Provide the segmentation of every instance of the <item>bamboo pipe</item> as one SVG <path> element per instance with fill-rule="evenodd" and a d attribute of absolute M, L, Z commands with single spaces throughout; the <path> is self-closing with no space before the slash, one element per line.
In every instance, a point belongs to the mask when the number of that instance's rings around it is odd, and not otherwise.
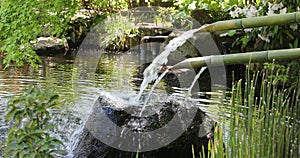
<path fill-rule="evenodd" d="M 263 62 L 275 60 L 282 60 L 300 58 L 300 49 L 283 49 L 281 50 L 276 50 L 256 52 L 241 53 L 224 55 L 190 58 L 176 64 L 170 68 L 175 69 L 173 68 L 181 67 L 186 64 L 189 64 L 193 66 L 199 66 L 199 67 L 207 65 L 216 66 L 221 65 L 236 64 L 240 64 L 252 62 Z M 277 15 L 246 18 L 230 20 L 220 21 L 210 24 L 206 24 L 199 28 L 197 32 L 209 32 L 230 30 L 250 28 L 267 26 L 288 24 L 293 23 L 300 23 L 300 12 L 296 12 L 292 13 L 282 14 Z"/>
<path fill-rule="evenodd" d="M 261 51 L 257 52 L 239 53 L 235 54 L 219 55 L 206 56 L 202 57 L 189 58 L 182 61 L 178 63 L 173 66 L 169 67 L 171 69 L 175 69 L 192 66 L 194 67 L 211 66 L 233 65 L 234 64 L 246 64 L 252 62 L 269 62 L 275 60 L 282 60 L 295 59 L 300 58 L 300 48 L 297 48 L 293 49 L 285 49 L 277 50 Z"/>
<path fill-rule="evenodd" d="M 277 25 L 284 25 L 292 23 L 299 23 L 300 21 L 300 12 L 295 12 L 293 13 L 281 14 L 269 16 L 262 16 L 258 17 L 246 18 L 230 20 L 220 21 L 210 24 L 203 25 L 197 32 L 208 32 L 221 31 L 230 30 L 241 29 L 259 27 Z"/>
<path fill-rule="evenodd" d="M 173 66 L 168 67 L 174 69 L 186 65 L 186 66 L 190 64 L 194 67 L 198 66 L 199 67 L 207 65 L 212 66 L 224 65 L 233 64 L 240 64 L 252 62 L 263 62 L 275 60 L 284 60 L 291 59 L 300 58 L 300 49 L 299 48 L 295 49 L 289 49 L 275 50 L 255 52 L 241 53 L 224 55 L 210 56 L 190 58 L 178 63 Z M 282 14 L 277 15 L 256 17 L 248 18 L 236 19 L 232 20 L 220 21 L 210 24 L 206 24 L 199 28 L 197 32 L 209 32 L 230 30 L 250 28 L 267 26 L 288 24 L 293 23 L 300 23 L 300 12 L 296 12 L 292 13 Z"/>

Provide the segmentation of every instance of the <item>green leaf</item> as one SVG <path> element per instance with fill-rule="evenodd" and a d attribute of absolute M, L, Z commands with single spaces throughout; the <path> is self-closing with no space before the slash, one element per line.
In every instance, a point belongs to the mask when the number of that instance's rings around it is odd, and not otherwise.
<path fill-rule="evenodd" d="M 7 114 L 6 118 L 11 118 L 12 116 L 12 121 L 15 121 L 15 125 L 10 129 L 8 133 L 8 137 L 6 141 L 6 150 L 14 154 L 18 157 L 20 157 L 20 153 L 24 153 L 31 154 L 30 156 L 37 157 L 41 157 L 40 154 L 44 157 L 47 157 L 46 151 L 49 151 L 63 144 L 63 143 L 54 137 L 50 137 L 49 133 L 46 133 L 46 131 L 55 127 L 55 125 L 48 122 L 51 118 L 51 115 L 46 107 L 50 108 L 56 104 L 56 102 L 49 102 L 50 99 L 56 100 L 58 95 L 52 91 L 48 89 L 44 90 L 31 86 L 25 93 L 18 97 L 13 98 L 10 102 L 19 103 L 17 104 L 9 106 L 14 108 Z M 20 121 L 25 118 L 29 119 L 25 123 Z M 40 152 L 35 152 L 38 148 Z M 23 157 L 29 157 L 27 154 Z M 49 154 L 48 157 L 52 157 Z"/>
<path fill-rule="evenodd" d="M 296 38 L 294 42 L 294 48 L 298 48 L 298 38 Z"/>
<path fill-rule="evenodd" d="M 32 134 L 42 134 L 46 131 L 42 130 L 35 130 L 30 133 Z"/>
<path fill-rule="evenodd" d="M 294 36 L 289 32 L 291 31 L 285 30 L 284 29 L 284 33 L 286 33 L 286 34 L 290 39 L 294 39 Z"/>
<path fill-rule="evenodd" d="M 16 145 L 17 147 L 17 143 L 12 143 L 14 142 L 10 143 L 7 145 L 8 150 L 9 149 L 14 149 L 15 147 Z"/>
<path fill-rule="evenodd" d="M 5 119 L 6 117 L 6 121 L 7 121 L 14 117 L 14 116 L 16 112 L 16 110 L 14 106 L 13 109 L 12 109 L 7 113 Z"/>
<path fill-rule="evenodd" d="M 55 125 L 54 124 L 50 124 L 48 125 L 43 129 L 45 130 L 49 130 L 55 128 Z"/>
<path fill-rule="evenodd" d="M 16 145 L 15 144 L 14 149 L 18 149 L 16 150 L 20 149 L 24 149 L 29 145 L 25 144 L 18 144 L 20 145 Z"/>
<path fill-rule="evenodd" d="M 37 154 L 36 152 L 32 152 L 32 154 L 31 152 L 27 158 L 35 158 Z"/>
<path fill-rule="evenodd" d="M 50 145 L 49 144 L 45 144 L 37 151 L 41 152 L 46 151 L 50 149 Z"/>
<path fill-rule="evenodd" d="M 62 150 L 51 150 L 50 153 L 53 153 L 61 155 L 66 155 L 68 153 Z"/>
<path fill-rule="evenodd" d="M 21 135 L 19 139 L 17 140 L 19 144 L 20 143 L 23 142 L 23 138 L 24 139 L 28 136 L 24 135 Z"/>
<path fill-rule="evenodd" d="M 233 36 L 238 32 L 235 30 L 231 30 L 227 32 L 228 34 L 228 36 L 232 37 Z"/>
<path fill-rule="evenodd" d="M 19 157 L 19 152 L 12 152 L 14 153 L 13 156 L 15 158 Z"/>
<path fill-rule="evenodd" d="M 60 146 L 64 144 L 60 141 L 56 139 L 55 139 L 51 141 L 51 145 L 56 146 Z"/>
<path fill-rule="evenodd" d="M 274 31 L 272 35 L 272 37 L 273 39 L 275 35 L 277 35 L 279 27 L 277 24 L 275 27 L 274 25 Z"/>

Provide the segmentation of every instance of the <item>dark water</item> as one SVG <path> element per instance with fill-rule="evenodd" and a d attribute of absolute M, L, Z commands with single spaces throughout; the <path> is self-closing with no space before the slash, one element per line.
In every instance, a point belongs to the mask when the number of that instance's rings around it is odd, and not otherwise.
<path fill-rule="evenodd" d="M 9 126 L 5 121 L 6 107 L 8 101 L 10 97 L 17 96 L 24 92 L 31 84 L 35 85 L 41 88 L 55 87 L 60 95 L 60 99 L 64 101 L 65 104 L 62 110 L 54 110 L 54 115 L 53 120 L 57 125 L 57 129 L 52 133 L 61 139 L 62 139 L 66 146 L 65 150 L 70 151 L 75 132 L 87 117 L 91 111 L 91 107 L 99 94 L 108 92 L 114 94 L 128 96 L 137 94 L 139 89 L 139 84 L 142 81 L 140 71 L 142 69 L 138 54 L 131 53 L 133 54 L 115 55 L 102 54 L 95 72 L 84 70 L 88 68 L 89 60 L 88 58 L 79 60 L 79 63 L 85 65 L 83 70 L 79 70 L 80 66 L 74 66 L 75 59 L 71 57 L 58 56 L 54 57 L 42 57 L 42 62 L 36 70 L 28 66 L 24 66 L 21 70 L 10 68 L 6 70 L 0 70 L 0 144 L 4 143 Z M 164 85 L 163 83 L 158 86 L 157 91 L 165 91 Z M 3 146 L 0 150 L 0 158 L 3 151 Z"/>
<path fill-rule="evenodd" d="M 60 99 L 65 103 L 63 108 L 53 111 L 53 121 L 58 127 L 50 132 L 63 141 L 65 145 L 63 149 L 68 152 L 72 151 L 73 146 L 80 135 L 80 129 L 90 114 L 94 103 L 98 96 L 104 93 L 123 98 L 130 98 L 135 96 L 139 93 L 140 85 L 142 81 L 142 72 L 150 63 L 148 62 L 153 60 L 154 56 L 147 56 L 147 60 L 140 58 L 138 53 L 129 52 L 121 55 L 117 54 L 108 54 L 102 53 L 100 58 L 95 67 L 93 63 L 94 59 L 90 59 L 88 55 L 83 56 L 79 59 L 65 56 L 47 57 L 42 57 L 42 62 L 36 70 L 28 66 L 24 66 L 21 70 L 10 68 L 6 70 L 0 70 L 0 144 L 4 143 L 6 138 L 6 134 L 9 128 L 9 124 L 5 122 L 6 106 L 10 97 L 17 96 L 24 92 L 32 84 L 42 88 L 55 87 L 60 96 Z M 159 99 L 162 94 L 169 94 L 175 92 L 179 95 L 184 95 L 181 88 L 172 88 L 177 86 L 176 75 L 168 74 L 165 79 L 161 81 L 155 89 L 152 97 Z M 3 145 L 0 149 L 0 158 L 3 151 Z M 145 91 L 145 93 L 149 92 L 151 85 Z M 185 72 L 181 72 L 177 75 L 184 75 Z M 207 81 L 205 77 L 201 79 Z M 185 84 L 190 85 L 190 83 Z"/>

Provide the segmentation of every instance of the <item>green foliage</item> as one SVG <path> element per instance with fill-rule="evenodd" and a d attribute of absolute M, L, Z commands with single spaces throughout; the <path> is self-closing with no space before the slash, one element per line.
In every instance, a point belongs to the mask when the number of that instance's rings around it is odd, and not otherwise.
<path fill-rule="evenodd" d="M 300 80 L 300 64 L 299 60 L 294 60 L 289 63 L 289 68 L 288 83 L 289 84 L 291 88 L 296 88 L 300 86 L 298 82 L 295 82 Z"/>
<path fill-rule="evenodd" d="M 56 157 L 60 155 L 64 155 L 66 152 L 56 149 L 60 146 L 63 145 L 61 141 L 51 136 L 47 131 L 55 127 L 53 124 L 49 123 L 51 117 L 49 109 L 53 108 L 59 105 L 58 96 L 53 89 L 41 90 L 32 86 L 25 92 L 25 93 L 18 97 L 12 98 L 9 102 L 7 107 L 9 111 L 6 116 L 6 120 L 10 120 L 14 123 L 8 133 L 8 137 L 6 143 L 5 154 L 6 152 L 6 157 L 14 157 L 19 158 L 26 157 L 31 158 L 38 157 L 36 158 L 52 157 Z"/>
<path fill-rule="evenodd" d="M 138 31 L 136 27 L 135 20 L 133 17 L 118 15 L 114 15 L 116 16 L 112 16 L 106 17 L 108 18 L 104 20 L 103 27 L 97 29 L 100 37 L 100 39 L 99 43 L 101 47 L 111 51 L 116 51 L 125 50 L 129 48 L 129 42 L 127 39 L 131 34 L 132 36 L 136 35 Z"/>
<path fill-rule="evenodd" d="M 226 0 L 222 1 L 216 0 L 182 0 L 175 3 L 180 9 L 189 13 L 193 10 L 200 9 L 204 9 L 213 20 L 212 22 L 217 21 L 225 20 L 233 18 L 242 18 L 258 16 L 263 16 L 277 14 L 282 14 L 290 12 L 298 11 L 299 9 L 296 4 L 300 4 L 300 0 L 287 0 L 289 1 L 279 0 L 274 1 L 272 0 L 264 0 L 256 1 L 248 0 L 244 1 L 238 0 Z M 233 30 L 236 32 L 228 32 L 227 35 L 232 36 L 237 35 L 235 41 L 232 46 L 231 53 L 239 52 L 259 50 L 264 50 L 285 48 L 294 47 L 292 48 L 298 47 L 298 38 L 299 34 L 296 30 L 298 29 L 298 24 L 294 23 L 289 25 L 283 26 L 274 26 L 255 28 L 249 29 Z"/>
<path fill-rule="evenodd" d="M 299 10 L 300 2 L 300 0 L 275 0 L 276 3 L 281 3 L 285 6 L 287 6 L 288 13 L 289 12 L 291 12 Z"/>
<path fill-rule="evenodd" d="M 258 73 L 252 77 L 248 74 L 244 88 L 241 80 L 232 89 L 229 100 L 225 102 L 230 108 L 230 116 L 224 119 L 220 123 L 215 129 L 214 140 L 211 140 L 208 147 L 209 153 L 209 157 L 219 158 L 230 157 L 247 157 L 251 158 L 262 157 L 270 158 L 275 157 L 299 157 L 299 140 L 300 136 L 299 125 L 300 115 L 299 111 L 300 107 L 299 99 L 300 95 L 300 89 L 298 86 L 293 90 L 288 90 L 284 88 L 278 88 L 278 82 L 277 78 L 266 79 L 265 76 L 266 72 L 262 73 Z M 258 79 L 259 76 L 263 76 L 260 85 Z M 257 93 L 257 88 L 259 89 L 259 93 Z M 277 72 L 271 71 L 272 74 Z M 202 157 L 208 156 L 203 154 Z M 275 68 L 270 69 L 275 71 Z"/>
<path fill-rule="evenodd" d="M 292 47 L 293 48 L 298 47 L 298 41 L 297 37 L 300 34 L 297 32 L 298 24 L 294 23 L 289 25 L 277 26 L 273 26 L 245 29 L 237 30 L 238 35 L 236 38 L 235 42 L 233 43 L 233 47 L 237 46 L 240 47 L 240 50 L 232 50 L 235 52 L 259 50 L 279 49 Z M 256 4 L 252 4 L 240 7 L 236 5 L 231 7 L 229 14 L 230 14 L 232 18 L 243 18 L 259 16 L 268 16 L 276 14 L 285 14 L 285 13 L 297 11 L 293 4 L 283 3 L 279 1 L 275 2 L 271 1 L 260 1 Z"/>
<path fill-rule="evenodd" d="M 0 4 L 0 44 L 1 46 L 0 51 L 3 51 L 5 56 L 4 63 L 7 67 L 12 63 L 18 66 L 22 66 L 26 61 L 34 66 L 40 60 L 33 50 L 33 47 L 30 41 L 36 40 L 38 36 L 45 34 L 50 34 L 48 35 L 59 37 L 63 35 L 65 30 L 68 29 L 68 23 L 73 15 L 75 11 L 78 6 L 77 0 L 67 0 L 63 1 L 59 0 L 50 1 L 22 0 L 2 0 Z"/>
<path fill-rule="evenodd" d="M 285 82 L 283 83 L 287 82 L 288 78 L 288 73 L 289 69 L 285 66 L 281 64 L 273 63 L 264 63 L 264 70 L 265 68 L 267 75 L 268 73 L 267 77 L 268 79 L 279 82 Z M 275 72 L 274 74 L 270 74 L 270 72 Z"/>
<path fill-rule="evenodd" d="M 191 29 L 193 24 L 190 15 L 183 11 L 176 10 L 175 7 L 166 7 L 168 8 L 163 7 L 159 7 L 157 11 L 158 11 L 158 15 L 154 18 L 154 22 L 157 24 L 163 24 L 164 26 L 171 27 L 175 27 L 180 29 L 184 28 Z"/>
<path fill-rule="evenodd" d="M 172 26 L 173 17 L 176 13 L 177 12 L 174 7 L 167 7 L 169 8 L 159 7 L 161 8 L 157 8 L 159 9 L 157 10 L 159 14 L 154 18 L 156 24 L 162 24 L 166 26 Z"/>
<path fill-rule="evenodd" d="M 82 2 L 82 6 L 88 9 L 92 9 L 103 12 L 112 13 L 119 11 L 119 10 L 128 8 L 128 5 L 129 1 L 127 0 L 83 0 Z"/>
<path fill-rule="evenodd" d="M 213 20 L 214 21 L 224 20 L 229 19 L 229 15 L 227 11 L 232 5 L 236 5 L 239 4 L 239 1 L 235 0 L 222 1 L 216 0 L 183 0 L 175 3 L 180 9 L 189 13 L 193 10 L 198 9 L 203 9 L 207 11 L 209 15 Z"/>

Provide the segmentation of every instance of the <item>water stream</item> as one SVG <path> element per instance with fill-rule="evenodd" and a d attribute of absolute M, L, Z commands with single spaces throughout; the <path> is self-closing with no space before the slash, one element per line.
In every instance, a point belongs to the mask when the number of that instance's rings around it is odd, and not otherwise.
<path fill-rule="evenodd" d="M 140 87 L 140 91 L 133 101 L 138 102 L 140 99 L 144 91 L 147 87 L 149 83 L 157 79 L 158 78 L 158 74 L 161 70 L 163 66 L 167 64 L 168 60 L 168 57 L 170 53 L 177 50 L 177 48 L 181 46 L 198 31 L 202 28 L 198 28 L 196 29 L 192 29 L 185 32 L 181 35 L 171 40 L 164 49 L 152 62 L 144 71 L 143 74 L 144 75 L 144 79 Z"/>
<path fill-rule="evenodd" d="M 169 71 L 167 70 L 165 70 L 156 80 L 152 87 L 151 88 L 147 97 L 145 101 L 144 100 L 144 105 L 139 115 L 141 117 L 144 110 L 150 98 L 152 93 L 153 93 L 154 89 L 156 88 L 159 83 L 163 78 Z"/>
<path fill-rule="evenodd" d="M 192 88 L 194 87 L 198 80 L 201 75 L 204 71 L 205 70 L 207 69 L 207 66 L 204 67 L 203 66 L 195 77 L 191 85 L 188 90 L 188 96 L 192 96 Z"/>

